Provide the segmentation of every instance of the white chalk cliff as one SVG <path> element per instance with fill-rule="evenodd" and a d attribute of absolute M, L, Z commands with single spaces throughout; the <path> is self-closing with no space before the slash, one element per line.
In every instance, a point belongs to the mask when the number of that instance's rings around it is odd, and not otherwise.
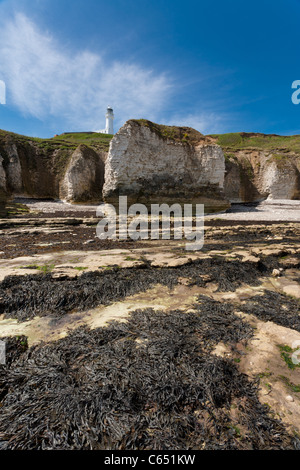
<path fill-rule="evenodd" d="M 147 121 L 140 121 L 130 120 L 120 129 L 111 142 L 105 168 L 105 183 L 103 189 L 104 201 L 116 203 L 119 195 L 127 195 L 130 202 L 153 203 L 173 202 L 186 203 L 204 203 L 207 210 L 221 210 L 230 206 L 223 192 L 225 169 L 225 161 L 222 149 L 209 138 L 190 128 L 175 128 L 167 126 L 160 126 Z"/>

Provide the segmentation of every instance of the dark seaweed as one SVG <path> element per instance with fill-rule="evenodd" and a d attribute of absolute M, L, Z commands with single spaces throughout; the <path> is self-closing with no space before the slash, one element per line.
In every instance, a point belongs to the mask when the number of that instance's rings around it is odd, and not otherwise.
<path fill-rule="evenodd" d="M 271 321 L 279 325 L 293 329 L 300 332 L 300 301 L 289 296 L 268 290 L 265 290 L 263 295 L 258 295 L 253 297 L 239 307 L 240 310 L 246 313 L 255 315 L 260 319 L 264 321 Z"/>
<path fill-rule="evenodd" d="M 204 287 L 208 281 L 216 283 L 221 291 L 233 291 L 242 284 L 260 285 L 260 277 L 271 272 L 272 267 L 261 261 L 257 263 L 236 261 L 227 261 L 222 257 L 192 261 L 180 267 L 155 268 L 144 264 L 139 267 L 119 269 L 115 268 L 103 271 L 87 272 L 76 278 L 63 277 L 59 278 L 54 277 L 50 274 L 19 276 L 8 276 L 0 284 L 0 314 L 5 314 L 5 318 L 16 318 L 21 321 L 37 316 L 44 316 L 49 315 L 60 316 L 74 310 L 85 310 L 101 305 L 105 305 L 150 288 L 157 284 L 161 284 L 172 288 L 177 284 L 180 277 L 188 278 L 190 285 L 198 285 Z"/>
<path fill-rule="evenodd" d="M 252 328 L 243 320 L 235 316 L 231 306 L 213 301 L 206 297 L 200 297 L 193 312 L 187 313 L 177 310 L 168 313 L 149 309 L 134 311 L 126 323 L 112 322 L 108 327 L 92 330 L 82 327 L 59 341 L 32 347 L 8 366 L 0 368 L 0 391 L 2 398 L 0 420 L 0 449 L 78 449 L 139 450 L 229 449 L 293 449 L 298 445 L 279 421 L 269 416 L 267 407 L 260 403 L 257 396 L 257 384 L 239 372 L 234 362 L 214 355 L 211 348 L 219 342 L 232 343 L 250 338 Z"/>

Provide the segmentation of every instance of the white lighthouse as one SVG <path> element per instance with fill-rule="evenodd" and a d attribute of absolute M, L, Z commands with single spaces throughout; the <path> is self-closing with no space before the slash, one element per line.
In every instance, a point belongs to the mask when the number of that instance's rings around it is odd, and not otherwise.
<path fill-rule="evenodd" d="M 108 106 L 106 112 L 106 126 L 104 130 L 96 131 L 96 132 L 104 134 L 109 134 L 113 135 L 114 134 L 114 130 L 113 125 L 114 115 L 113 110 L 111 106 Z"/>
<path fill-rule="evenodd" d="M 114 134 L 113 124 L 114 116 L 113 109 L 109 106 L 107 107 L 106 116 L 106 124 L 105 133 L 108 134 Z"/>

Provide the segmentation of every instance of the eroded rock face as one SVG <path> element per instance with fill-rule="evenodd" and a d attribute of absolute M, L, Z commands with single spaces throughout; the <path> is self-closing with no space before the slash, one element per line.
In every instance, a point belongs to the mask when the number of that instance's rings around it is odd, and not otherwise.
<path fill-rule="evenodd" d="M 21 194 L 23 189 L 22 176 L 22 172 L 21 165 L 16 144 L 9 138 L 5 146 L 5 150 L 7 158 L 6 169 L 6 173 L 7 189 L 15 194 Z"/>
<path fill-rule="evenodd" d="M 72 155 L 65 174 L 60 186 L 60 198 L 70 202 L 86 202 L 84 201 L 100 202 L 102 197 L 102 188 L 104 180 L 104 165 L 98 154 L 91 149 L 81 144 Z"/>
<path fill-rule="evenodd" d="M 7 213 L 6 210 L 7 195 L 6 186 L 6 174 L 3 165 L 4 160 L 0 153 L 0 217 L 5 217 Z"/>
<path fill-rule="evenodd" d="M 55 180 L 56 176 L 55 159 L 55 150 L 51 155 L 36 146 L 29 139 L 26 143 L 25 139 L 21 142 L 9 135 L 7 135 L 4 141 L 0 142 L 0 187 L 4 188 L 10 196 L 24 195 L 29 197 L 44 198 L 58 197 Z"/>
<path fill-rule="evenodd" d="M 242 150 L 236 152 L 234 156 L 226 159 L 226 171 L 224 187 L 225 194 L 232 203 L 238 203 L 257 202 L 266 199 L 300 199 L 300 156 L 295 154 L 278 155 L 274 152 L 270 152 L 255 150 Z"/>
<path fill-rule="evenodd" d="M 103 189 L 103 196 L 105 201 L 117 205 L 119 195 L 127 195 L 130 203 L 138 202 L 148 205 L 152 203 L 201 203 L 205 204 L 206 211 L 223 210 L 227 208 L 229 204 L 223 193 L 225 166 L 224 156 L 221 147 L 215 145 L 209 137 L 206 138 L 196 131 L 186 128 L 175 128 L 180 138 L 173 138 L 165 135 L 171 128 L 155 125 L 147 121 L 143 123 L 132 120 L 126 123 L 115 136 L 111 142 L 105 170 L 105 183 Z M 189 141 L 189 131 L 193 132 L 191 144 Z"/>
<path fill-rule="evenodd" d="M 289 161 L 279 162 L 272 160 L 265 168 L 260 178 L 260 185 L 265 193 L 268 193 L 268 197 L 271 199 L 300 199 L 300 173 L 294 161 Z"/>
<path fill-rule="evenodd" d="M 276 136 L 253 135 L 240 133 L 238 142 L 229 143 L 212 136 L 204 136 L 191 128 L 164 126 L 142 120 L 131 120 L 126 123 L 115 136 L 111 142 L 108 156 L 106 148 L 95 144 L 77 147 L 74 141 L 33 139 L 0 130 L 0 188 L 2 192 L 2 200 L 7 197 L 21 195 L 37 198 L 62 198 L 70 202 L 99 202 L 102 198 L 103 177 L 105 164 L 105 180 L 103 195 L 105 201 L 118 205 L 119 195 L 126 195 L 129 203 L 140 202 L 149 205 L 153 203 L 176 203 L 189 204 L 204 203 L 206 212 L 221 211 L 229 207 L 231 203 L 244 203 L 261 201 L 265 199 L 300 199 L 300 155 L 298 137 L 280 139 Z"/>
<path fill-rule="evenodd" d="M 62 198 L 70 202 L 101 202 L 102 188 L 104 180 L 104 171 L 105 151 L 96 151 L 81 144 L 74 152 L 74 147 L 52 143 L 41 144 L 25 138 L 21 139 L 8 134 L 0 142 L 0 186 L 1 194 L 0 199 L 4 201 L 4 197 L 23 196 L 37 198 L 55 199 Z M 0 201 L 1 207 L 5 204 Z"/>
<path fill-rule="evenodd" d="M 0 155 L 0 188 L 6 190 L 6 175 L 3 164 L 4 160 L 1 154 Z"/>
<path fill-rule="evenodd" d="M 5 217 L 7 214 L 6 207 L 7 199 L 7 195 L 6 191 L 2 188 L 0 186 L 0 217 Z"/>

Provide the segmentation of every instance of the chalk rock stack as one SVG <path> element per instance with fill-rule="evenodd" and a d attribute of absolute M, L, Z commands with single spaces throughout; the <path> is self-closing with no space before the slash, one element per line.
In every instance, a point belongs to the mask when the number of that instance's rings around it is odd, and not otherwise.
<path fill-rule="evenodd" d="M 129 120 L 119 131 L 112 140 L 106 162 L 103 195 L 105 201 L 117 205 L 119 195 L 127 195 L 129 203 L 139 202 L 148 206 L 153 203 L 180 203 L 205 204 L 205 211 L 220 211 L 229 207 L 229 203 L 224 194 L 225 159 L 222 149 L 209 137 L 205 137 L 200 133 L 190 128 L 165 126 L 155 124 L 149 121 L 141 120 Z"/>
<path fill-rule="evenodd" d="M 274 151 L 264 151 L 255 149 L 237 150 L 236 153 L 226 160 L 226 171 L 224 189 L 226 195 L 231 203 L 241 203 L 258 202 L 266 199 L 283 200 L 293 200 L 300 199 L 300 158 L 299 154 L 288 152 L 280 155 Z"/>
<path fill-rule="evenodd" d="M 100 203 L 102 196 L 102 190 L 104 179 L 104 164 L 97 153 L 84 145 L 80 145 L 73 153 L 70 159 L 63 178 L 60 184 L 60 188 L 59 192 L 60 198 L 69 202 L 96 202 Z"/>

